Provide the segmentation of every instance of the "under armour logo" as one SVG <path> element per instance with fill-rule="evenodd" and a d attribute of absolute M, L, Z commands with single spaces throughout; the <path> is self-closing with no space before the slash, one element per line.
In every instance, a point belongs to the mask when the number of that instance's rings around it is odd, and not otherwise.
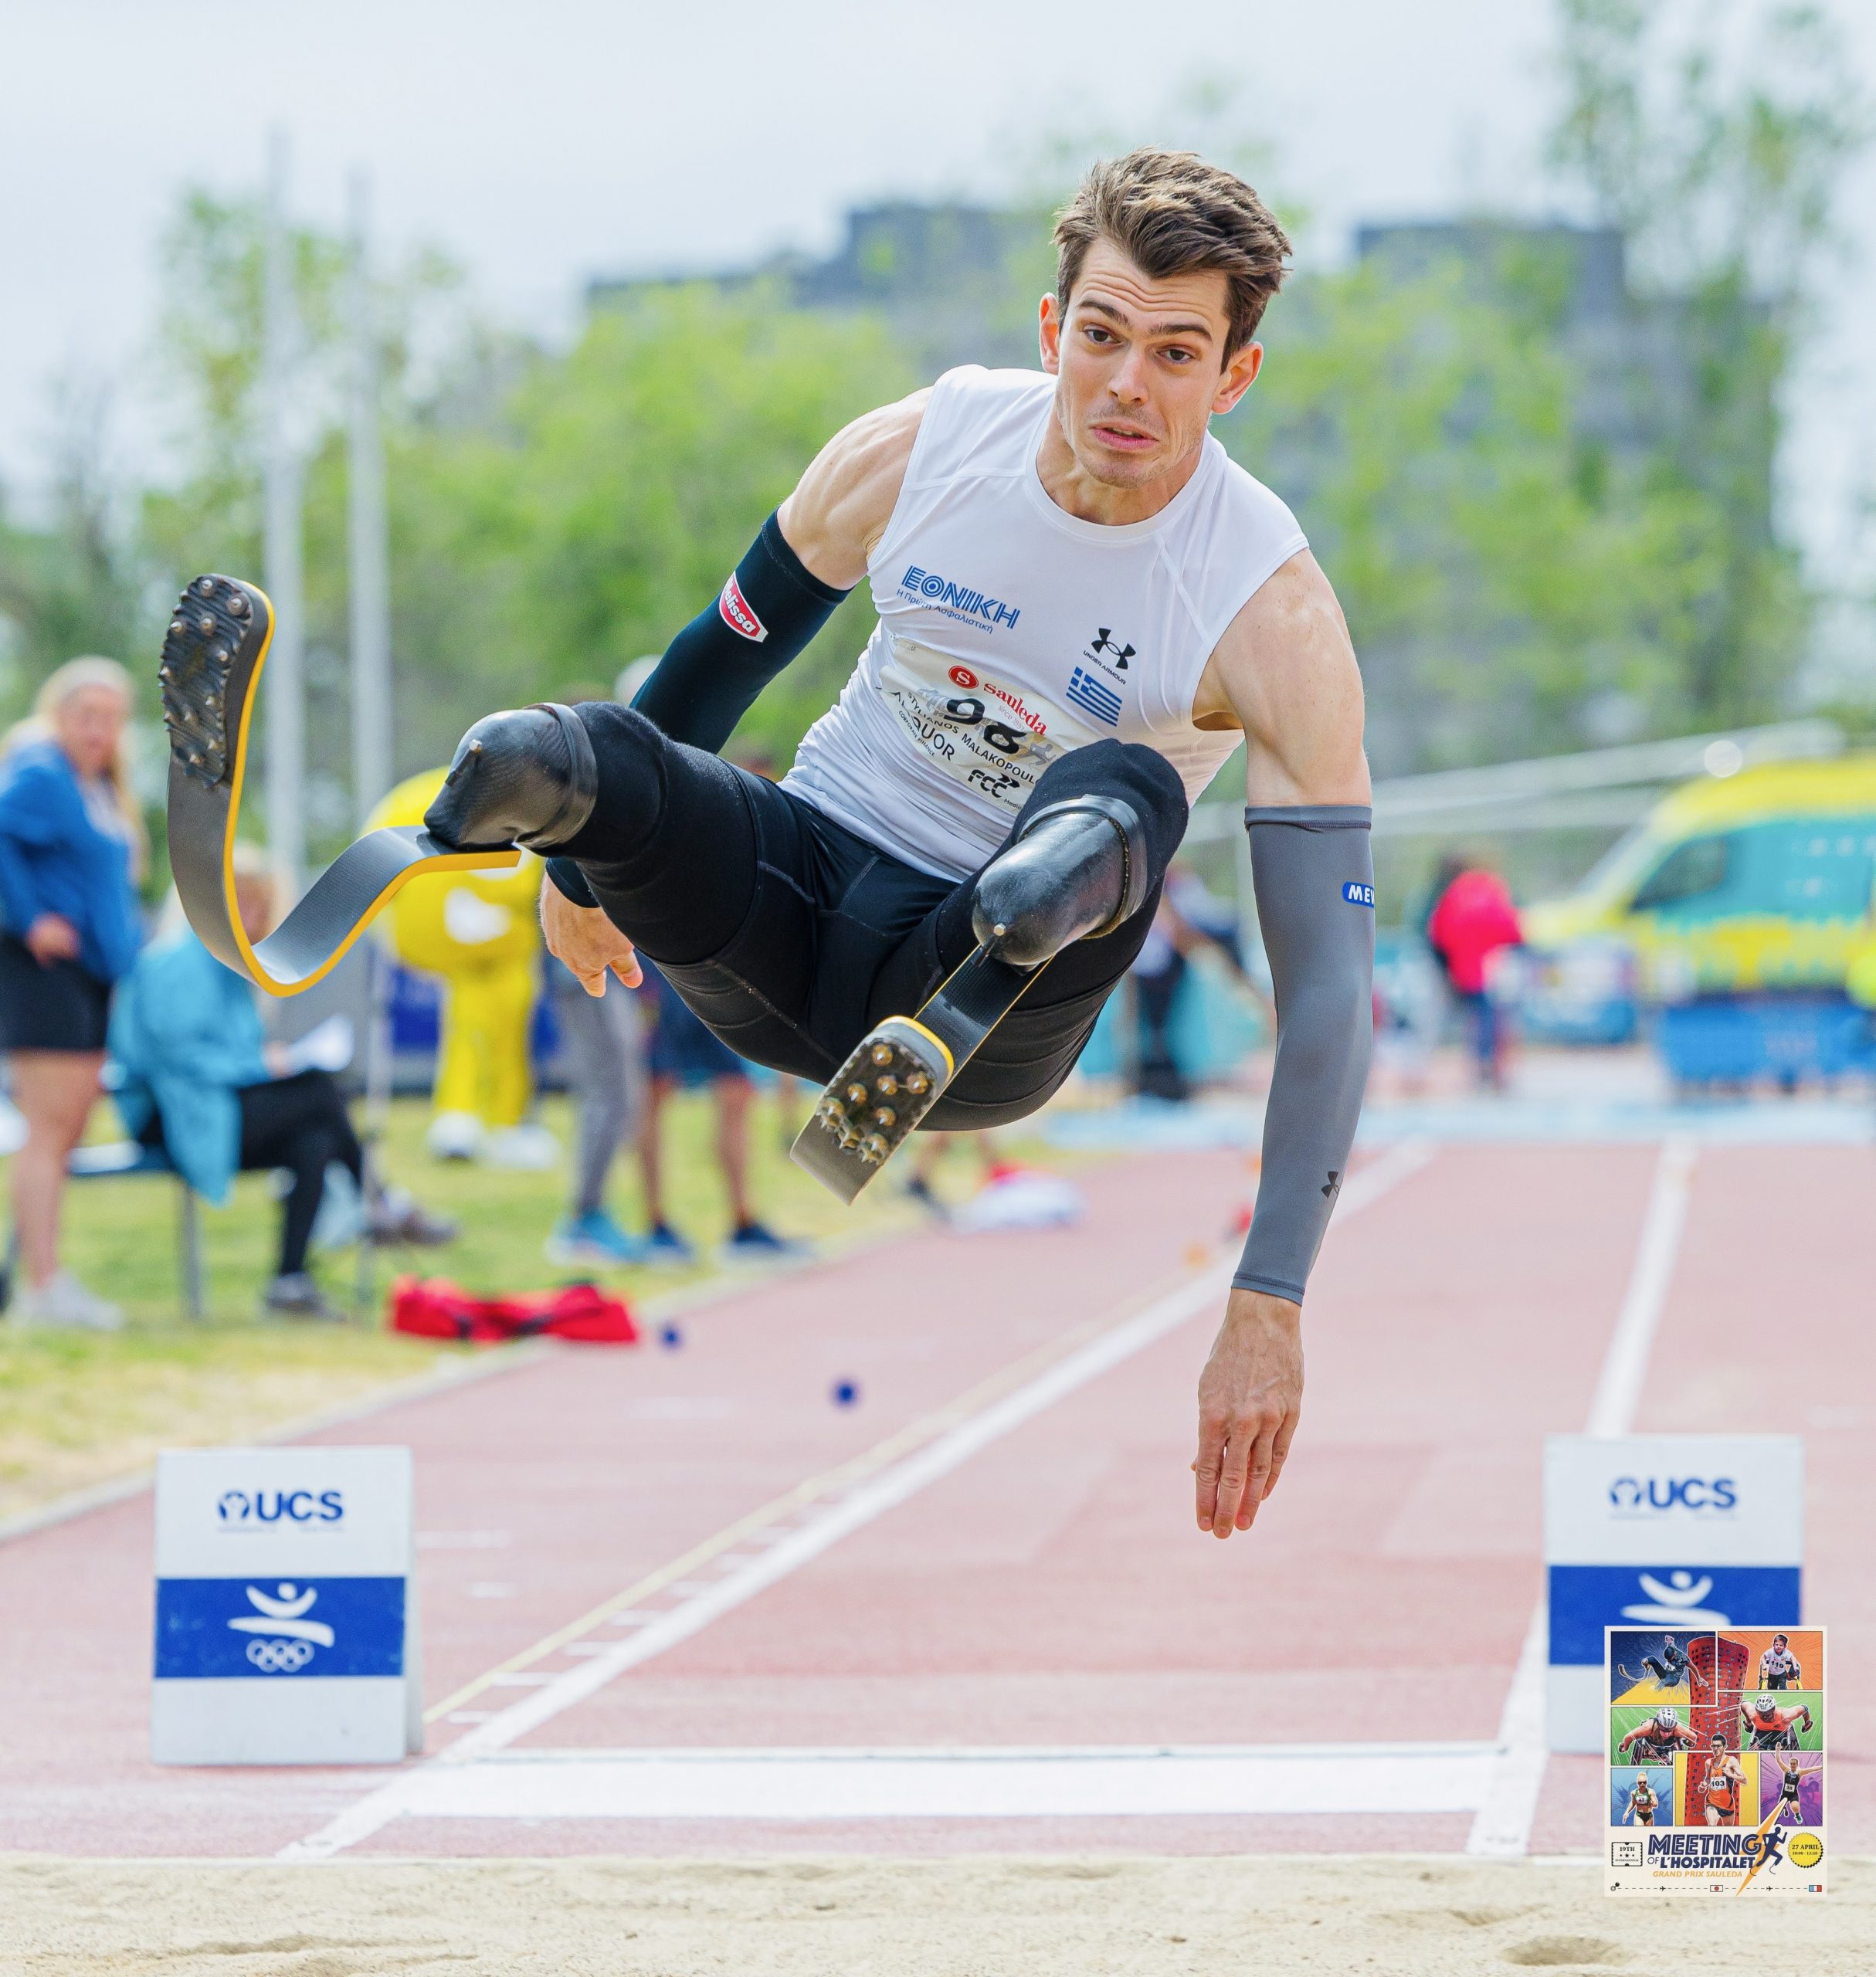
<path fill-rule="evenodd" d="M 1097 636 L 1091 643 L 1091 652 L 1097 653 L 1105 652 L 1111 655 L 1116 670 L 1126 670 L 1128 660 L 1135 654 L 1136 649 L 1131 644 L 1117 645 L 1112 639 L 1111 627 L 1098 628 Z"/>
<path fill-rule="evenodd" d="M 1323 1195 L 1332 1203 L 1339 1192 L 1342 1178 L 1341 1173 L 1336 1170 L 1329 1170 L 1326 1183 L 1321 1190 Z"/>

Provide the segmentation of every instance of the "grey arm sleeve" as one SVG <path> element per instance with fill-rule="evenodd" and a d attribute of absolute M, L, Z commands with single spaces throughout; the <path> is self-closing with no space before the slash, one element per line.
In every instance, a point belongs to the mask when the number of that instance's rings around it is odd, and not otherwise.
<path fill-rule="evenodd" d="M 1347 1166 L 1372 1053 L 1374 928 L 1371 812 L 1365 805 L 1311 805 L 1246 810 L 1258 913 L 1274 984 L 1277 1014 L 1277 1046 L 1265 1119 L 1261 1174 L 1253 1221 L 1233 1284 L 1300 1302 Z"/>

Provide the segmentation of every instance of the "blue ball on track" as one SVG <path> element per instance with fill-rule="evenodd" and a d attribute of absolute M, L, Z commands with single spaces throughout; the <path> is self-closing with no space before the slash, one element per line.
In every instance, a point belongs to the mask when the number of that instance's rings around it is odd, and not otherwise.
<path fill-rule="evenodd" d="M 843 1379 L 835 1383 L 831 1390 L 831 1397 L 836 1406 L 845 1407 L 856 1404 L 860 1398 L 860 1389 L 857 1382 L 850 1379 Z"/>
<path fill-rule="evenodd" d="M 674 1349 L 680 1348 L 684 1342 L 684 1336 L 680 1328 L 676 1324 L 666 1324 L 660 1330 L 659 1338 L 660 1344 L 667 1348 Z"/>

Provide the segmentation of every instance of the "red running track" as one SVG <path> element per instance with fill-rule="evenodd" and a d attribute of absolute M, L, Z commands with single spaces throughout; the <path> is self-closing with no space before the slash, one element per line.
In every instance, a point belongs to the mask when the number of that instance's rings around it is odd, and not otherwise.
<path fill-rule="evenodd" d="M 1192 1392 L 1218 1304 L 1206 1292 L 1168 1306 L 1240 1199 L 1243 1168 L 1229 1154 L 1159 1155 L 1096 1170 L 1080 1230 L 963 1239 L 931 1233 L 755 1288 L 692 1317 L 680 1351 L 561 1351 L 488 1381 L 395 1406 L 321 1440 L 408 1443 L 416 1453 L 427 1694 L 439 1706 L 431 1751 L 492 1736 L 507 1748 L 477 1763 L 382 1772 L 162 1770 L 148 1764 L 150 1504 L 135 1499 L 0 1547 L 0 1674 L 9 1704 L 0 1741 L 0 1848 L 95 1855 L 267 1855 L 308 1842 L 395 1854 L 798 1850 L 1460 1850 L 1473 1825 L 1468 1808 L 1399 1810 L 1386 1792 L 1334 1812 L 1036 1813 L 1001 1817 L 997 1784 L 968 1816 L 823 1818 L 598 1816 L 608 1751 L 1369 1745 L 1407 1741 L 1472 1751 L 1493 1743 L 1540 1582 L 1538 1482 L 1540 1436 L 1581 1427 L 1631 1268 L 1657 1156 L 1650 1146 L 1447 1147 L 1418 1169 L 1391 1155 L 1375 1171 L 1396 1182 L 1332 1231 L 1311 1294 L 1308 1406 L 1295 1457 L 1253 1533 L 1222 1545 L 1196 1531 L 1191 1505 Z M 1833 1843 L 1864 1850 L 1876 1840 L 1871 1696 L 1857 1680 L 1876 1601 L 1854 1521 L 1873 1478 L 1866 1290 L 1850 1239 L 1876 1178 L 1867 1149 L 1704 1148 L 1638 1427 L 1802 1429 L 1811 1445 L 1810 1613 L 1833 1626 Z M 802 1562 L 656 1655 L 570 1698 L 612 1651 L 808 1540 Z M 1538 1851 L 1593 1846 L 1600 1785 L 1588 1760 L 1551 1760 L 1530 1833 Z M 830 1540 L 827 1519 L 1027 1393 L 1008 1425 Z M 1033 1388 L 1147 1309 L 1164 1329 L 1117 1364 L 1039 1401 Z M 526 1775 L 547 1793 L 521 1817 L 463 1816 L 399 1791 L 505 1790 Z M 812 1477 L 861 1465 L 711 1552 L 708 1541 Z M 554 1634 L 633 1586 L 629 1610 L 556 1644 Z M 522 1735 L 503 1714 L 534 1698 L 565 1703 Z M 1793 1376 L 1762 1382 L 1752 1368 L 1769 1340 Z M 857 1406 L 829 1404 L 841 1378 L 861 1383 Z M 506 1680 L 461 1694 L 506 1663 Z"/>

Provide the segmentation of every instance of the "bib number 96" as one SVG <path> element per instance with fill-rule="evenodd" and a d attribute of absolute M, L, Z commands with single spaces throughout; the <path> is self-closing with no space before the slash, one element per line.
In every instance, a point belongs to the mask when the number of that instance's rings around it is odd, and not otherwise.
<path fill-rule="evenodd" d="M 985 702 L 973 696 L 954 697 L 945 702 L 947 715 L 962 726 L 977 727 L 986 744 L 1013 759 L 1026 752 L 1031 738 L 1026 731 L 1015 728 L 999 720 L 985 720 Z"/>

